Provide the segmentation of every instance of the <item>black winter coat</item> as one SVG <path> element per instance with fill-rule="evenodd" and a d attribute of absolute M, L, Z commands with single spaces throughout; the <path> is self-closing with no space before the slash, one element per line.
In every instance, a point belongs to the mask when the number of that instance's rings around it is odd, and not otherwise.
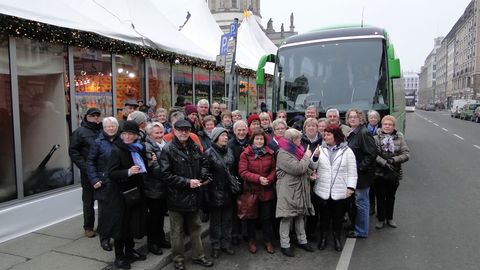
<path fill-rule="evenodd" d="M 94 197 L 98 200 L 104 200 L 106 195 L 107 187 L 110 181 L 108 177 L 108 164 L 111 154 L 114 142 L 119 140 L 119 136 L 115 136 L 112 141 L 109 139 L 107 134 L 102 131 L 97 139 L 90 149 L 86 162 L 87 164 L 87 172 L 88 178 L 92 186 L 101 180 L 102 184 L 99 189 L 95 189 Z"/>
<path fill-rule="evenodd" d="M 111 181 L 107 190 L 106 203 L 102 214 L 107 221 L 99 226 L 98 231 L 102 236 L 113 237 L 114 239 L 137 238 L 142 238 L 146 232 L 146 219 L 147 209 L 143 194 L 143 188 L 144 178 L 148 174 L 144 173 L 128 176 L 128 171 L 134 164 L 131 154 L 126 145 L 121 140 L 117 140 L 114 144 L 108 166 L 108 175 Z M 125 203 L 122 192 L 135 187 L 139 188 L 142 198 L 142 202 L 134 207 L 128 207 Z M 145 164 L 147 164 L 145 150 L 140 153 L 143 159 Z"/>
<path fill-rule="evenodd" d="M 87 172 L 87 167 L 86 160 L 88 156 L 91 146 L 95 144 L 95 140 L 99 135 L 102 129 L 102 125 L 91 122 L 87 122 L 86 117 L 82 122 L 80 127 L 75 130 L 72 134 L 70 140 L 69 150 L 69 154 L 71 159 L 74 163 L 80 170 L 81 174 L 81 180 L 85 182 L 89 183 Z"/>
<path fill-rule="evenodd" d="M 228 178 L 227 170 L 231 170 L 234 160 L 232 152 L 228 147 L 220 148 L 215 142 L 205 153 L 205 161 L 202 168 L 202 175 L 210 175 L 213 180 L 207 186 L 208 197 L 207 202 L 210 207 L 220 207 L 232 205 L 233 197 L 230 188 L 230 182 Z"/>
<path fill-rule="evenodd" d="M 311 142 L 309 138 L 308 138 L 306 134 L 303 134 L 301 140 L 301 145 L 304 147 L 305 151 L 308 149 L 313 153 L 319 144 L 320 146 L 322 142 L 322 137 L 320 133 L 317 133 L 317 138 L 315 141 Z"/>
<path fill-rule="evenodd" d="M 347 139 L 349 148 L 353 151 L 356 159 L 357 167 L 357 173 L 358 177 L 357 182 L 357 188 L 361 188 L 359 189 L 370 187 L 373 182 L 376 161 L 377 151 L 377 147 L 373 138 L 369 133 L 367 129 L 364 125 L 360 125 L 360 126 L 350 133 Z"/>
<path fill-rule="evenodd" d="M 191 138 L 188 139 L 186 146 L 183 146 L 178 139 L 174 136 L 171 142 L 167 143 L 163 149 L 160 158 L 161 173 L 160 178 L 164 181 L 167 186 L 167 204 L 169 210 L 179 212 L 193 212 L 200 209 L 202 201 L 202 192 L 200 188 L 190 188 L 190 179 L 196 179 L 200 180 L 204 179 L 201 174 L 203 158 L 198 145 L 193 142 Z"/>
<path fill-rule="evenodd" d="M 161 180 L 159 175 L 160 169 L 160 158 L 162 150 L 157 143 L 148 137 L 146 137 L 146 141 L 145 143 L 148 162 L 148 167 L 150 172 L 146 178 L 145 176 L 145 197 L 152 199 L 160 199 L 165 198 L 166 190 L 165 182 Z M 157 160 L 152 160 L 152 154 L 156 154 Z"/>
<path fill-rule="evenodd" d="M 230 139 L 228 143 L 228 149 L 229 147 L 231 151 L 234 159 L 233 164 L 231 168 L 232 173 L 237 176 L 240 177 L 238 171 L 239 171 L 239 167 L 240 155 L 249 144 L 249 141 L 247 136 L 243 141 L 239 141 L 235 136 L 234 138 Z"/>

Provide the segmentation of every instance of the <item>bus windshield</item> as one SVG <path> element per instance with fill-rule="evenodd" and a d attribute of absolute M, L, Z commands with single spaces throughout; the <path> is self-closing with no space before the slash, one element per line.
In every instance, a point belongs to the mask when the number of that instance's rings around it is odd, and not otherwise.
<path fill-rule="evenodd" d="M 319 112 L 324 112 L 333 106 L 342 112 L 354 107 L 364 110 L 374 109 L 379 110 L 388 109 L 386 58 L 383 39 L 376 38 L 374 39 L 348 40 L 327 42 L 281 48 L 279 51 L 275 74 L 275 83 L 278 95 L 278 109 L 293 112 L 303 112 L 308 106 L 313 105 L 317 107 Z"/>

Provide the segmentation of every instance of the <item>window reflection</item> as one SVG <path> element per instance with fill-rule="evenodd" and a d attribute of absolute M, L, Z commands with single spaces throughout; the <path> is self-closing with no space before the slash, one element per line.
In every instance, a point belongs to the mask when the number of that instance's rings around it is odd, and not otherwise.
<path fill-rule="evenodd" d="M 157 108 L 162 108 L 169 109 L 171 105 L 171 80 L 170 65 L 165 63 L 150 59 L 146 60 L 147 64 L 149 89 L 149 94 L 148 105 L 152 107 L 153 111 L 155 112 Z"/>
<path fill-rule="evenodd" d="M 174 101 L 180 95 L 185 97 L 185 103 L 190 102 L 188 103 L 192 103 L 193 99 L 193 95 L 192 72 L 192 67 L 184 66 L 175 66 L 174 69 Z"/>
<path fill-rule="evenodd" d="M 195 104 L 197 104 L 199 100 L 204 99 L 205 99 L 209 100 L 210 86 L 209 75 L 209 71 L 207 70 L 199 69 L 195 69 Z"/>
<path fill-rule="evenodd" d="M 225 103 L 225 81 L 224 72 L 213 71 L 211 72 L 212 88 L 212 96 L 213 102 Z"/>
<path fill-rule="evenodd" d="M 143 59 L 138 57 L 127 55 L 116 55 L 116 66 L 115 71 L 117 75 L 116 83 L 117 95 L 116 99 L 117 105 L 117 116 L 120 120 L 122 118 L 122 114 L 121 114 L 123 107 L 125 101 L 129 99 L 134 100 L 142 100 L 145 105 L 144 86 L 144 76 Z"/>
<path fill-rule="evenodd" d="M 72 184 L 73 180 L 71 170 L 71 164 L 68 154 L 68 127 L 66 119 L 67 112 L 64 91 L 66 71 L 65 67 L 67 59 L 66 47 L 27 39 L 17 39 L 17 61 L 19 93 L 23 175 L 24 179 L 24 194 L 27 196 L 48 190 Z"/>

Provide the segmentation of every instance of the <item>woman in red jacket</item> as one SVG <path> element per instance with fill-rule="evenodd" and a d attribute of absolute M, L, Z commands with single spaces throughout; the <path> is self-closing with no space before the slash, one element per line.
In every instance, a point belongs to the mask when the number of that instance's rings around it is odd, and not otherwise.
<path fill-rule="evenodd" d="M 239 206 L 238 213 L 239 219 L 247 219 L 247 231 L 249 239 L 249 243 L 248 248 L 251 253 L 256 253 L 257 249 L 255 238 L 255 228 L 256 220 L 260 215 L 265 246 L 268 253 L 273 254 L 274 252 L 272 244 L 273 238 L 273 230 L 272 225 L 275 193 L 274 184 L 276 179 L 274 151 L 267 147 L 267 138 L 265 133 L 262 128 L 253 129 L 250 141 L 250 145 L 244 150 L 240 156 L 239 167 L 239 176 L 244 180 L 243 191 L 238 200 Z M 245 198 L 255 198 L 255 204 L 245 204 Z"/>

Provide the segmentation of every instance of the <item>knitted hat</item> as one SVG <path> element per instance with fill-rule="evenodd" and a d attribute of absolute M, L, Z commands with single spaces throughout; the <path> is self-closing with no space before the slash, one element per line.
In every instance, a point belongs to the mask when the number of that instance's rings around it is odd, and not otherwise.
<path fill-rule="evenodd" d="M 253 114 L 249 116 L 247 120 L 248 124 L 248 126 L 250 126 L 252 122 L 256 120 L 256 121 L 260 122 L 260 119 L 258 115 L 257 114 Z"/>
<path fill-rule="evenodd" d="M 128 132 L 133 133 L 139 135 L 140 135 L 140 132 L 138 124 L 134 121 L 130 120 L 128 120 L 124 122 L 122 132 Z"/>
<path fill-rule="evenodd" d="M 220 127 L 215 127 L 212 132 L 211 135 L 212 142 L 216 142 L 221 134 L 225 132 L 227 132 L 228 135 L 228 131 L 224 128 Z"/>
<path fill-rule="evenodd" d="M 196 108 L 194 105 L 187 105 L 185 106 L 185 110 L 186 116 L 187 116 L 193 113 L 197 113 L 197 109 Z"/>

